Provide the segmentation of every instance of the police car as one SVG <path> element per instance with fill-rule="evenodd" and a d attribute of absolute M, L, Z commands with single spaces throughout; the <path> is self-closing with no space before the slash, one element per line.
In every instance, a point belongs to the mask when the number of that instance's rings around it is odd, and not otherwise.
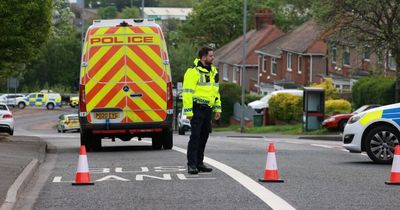
<path fill-rule="evenodd" d="M 343 144 L 345 149 L 355 153 L 366 152 L 371 160 L 377 163 L 391 163 L 393 159 L 395 145 L 399 144 L 400 134 L 400 103 L 393 104 L 372 109 L 357 114 L 350 118 L 343 132 Z"/>
<path fill-rule="evenodd" d="M 48 93 L 40 92 L 38 93 L 31 93 L 25 97 L 20 97 L 16 98 L 16 103 L 19 109 L 23 109 L 27 106 L 34 106 L 43 107 L 43 106 L 50 110 L 52 110 L 56 107 L 60 107 L 62 106 L 61 101 L 61 95 L 57 93 Z"/>

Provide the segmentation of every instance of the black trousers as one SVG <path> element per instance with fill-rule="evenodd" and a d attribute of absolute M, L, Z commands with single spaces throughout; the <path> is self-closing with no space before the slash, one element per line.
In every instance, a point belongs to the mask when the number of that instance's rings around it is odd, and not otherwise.
<path fill-rule="evenodd" d="M 187 155 L 188 165 L 192 166 L 196 166 L 203 163 L 205 147 L 208 139 L 211 128 L 212 109 L 207 107 L 201 107 L 197 105 L 193 105 L 193 116 L 191 120 L 191 132 L 190 139 L 188 144 Z"/>

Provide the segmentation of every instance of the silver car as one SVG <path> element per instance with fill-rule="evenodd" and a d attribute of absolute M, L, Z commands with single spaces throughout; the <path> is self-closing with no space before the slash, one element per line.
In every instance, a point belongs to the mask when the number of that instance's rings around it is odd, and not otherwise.
<path fill-rule="evenodd" d="M 3 103 L 7 105 L 8 106 L 14 106 L 18 105 L 16 103 L 16 98 L 21 97 L 25 97 L 25 95 L 21 94 L 4 94 L 0 95 L 0 103 Z"/>
<path fill-rule="evenodd" d="M 179 128 L 178 133 L 180 135 L 185 135 L 185 132 L 190 130 L 191 128 L 190 120 L 188 119 L 187 118 L 183 110 L 181 110 L 178 115 L 178 130 Z"/>

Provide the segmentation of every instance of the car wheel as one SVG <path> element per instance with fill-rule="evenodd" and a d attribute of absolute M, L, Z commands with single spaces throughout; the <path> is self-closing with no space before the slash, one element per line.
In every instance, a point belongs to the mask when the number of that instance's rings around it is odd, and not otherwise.
<path fill-rule="evenodd" d="M 371 160 L 377 163 L 388 164 L 392 162 L 394 155 L 394 147 L 399 144 L 399 140 L 400 136 L 398 131 L 394 128 L 390 126 L 385 125 L 381 125 L 376 127 L 369 131 L 366 137 L 365 145 L 366 151 Z"/>
<path fill-rule="evenodd" d="M 339 131 L 343 132 L 345 127 L 347 123 L 347 120 L 341 120 L 339 123 L 339 127 L 338 125 Z"/>
<path fill-rule="evenodd" d="M 180 127 L 178 130 L 178 134 L 181 135 L 185 135 L 185 131 L 183 127 Z"/>
<path fill-rule="evenodd" d="M 19 103 L 18 104 L 18 108 L 20 109 L 24 109 L 25 107 L 25 103 L 21 102 Z"/>
<path fill-rule="evenodd" d="M 71 108 L 75 108 L 75 105 L 71 105 L 70 104 Z"/>
<path fill-rule="evenodd" d="M 162 140 L 163 148 L 166 149 L 172 149 L 173 145 L 173 135 L 172 131 L 167 130 L 163 132 L 163 142 Z"/>
<path fill-rule="evenodd" d="M 62 128 L 61 132 L 64 133 L 67 131 L 63 129 Z"/>
<path fill-rule="evenodd" d="M 14 130 L 13 129 L 8 132 L 10 136 L 11 134 L 11 137 L 14 133 Z"/>
<path fill-rule="evenodd" d="M 54 104 L 52 103 L 48 103 L 50 104 L 46 104 L 48 105 L 46 106 L 48 110 L 53 110 L 54 108 Z"/>
<path fill-rule="evenodd" d="M 57 129 L 58 133 L 61 133 L 60 129 L 58 127 Z"/>

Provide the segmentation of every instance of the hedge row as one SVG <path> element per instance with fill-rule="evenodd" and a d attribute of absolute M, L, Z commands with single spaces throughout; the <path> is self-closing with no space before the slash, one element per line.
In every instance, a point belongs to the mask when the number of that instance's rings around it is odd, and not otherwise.
<path fill-rule="evenodd" d="M 303 111 L 302 110 L 302 98 L 303 97 L 285 93 L 281 93 L 271 97 L 269 101 L 269 114 L 277 120 L 288 121 L 288 122 L 294 120 L 299 122 L 302 118 Z"/>
<path fill-rule="evenodd" d="M 352 88 L 352 93 L 353 107 L 359 107 L 366 104 L 379 104 L 384 105 L 391 104 L 395 102 L 395 80 L 390 78 L 382 77 L 368 77 L 360 79 Z"/>

